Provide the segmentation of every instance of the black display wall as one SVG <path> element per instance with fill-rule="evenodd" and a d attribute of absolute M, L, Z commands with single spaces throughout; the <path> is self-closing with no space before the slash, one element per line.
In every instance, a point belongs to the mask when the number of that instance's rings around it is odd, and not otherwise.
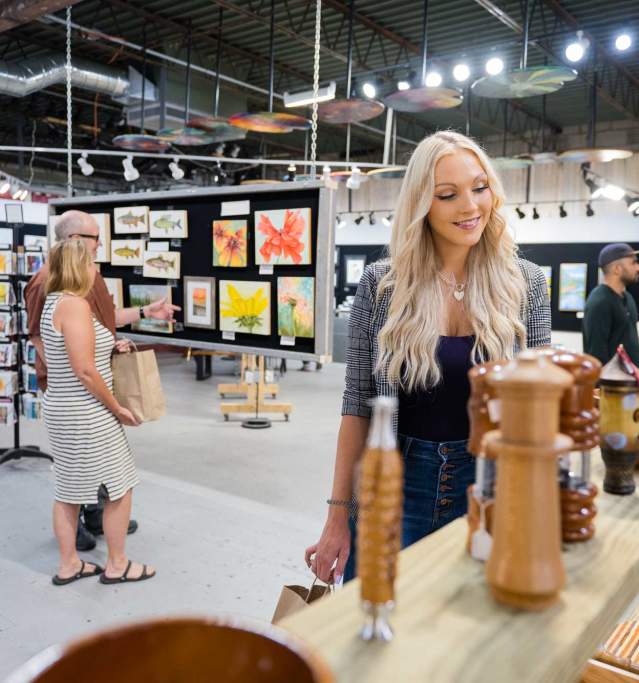
<path fill-rule="evenodd" d="M 598 270 L 597 262 L 599 252 L 608 243 L 579 243 L 525 244 L 519 245 L 520 256 L 541 266 L 552 266 L 551 296 L 552 330 L 581 332 L 582 327 L 582 319 L 574 312 L 558 311 L 560 263 L 587 263 L 587 294 L 598 285 Z M 629 289 L 639 307 L 639 285 L 632 285 Z M 639 249 L 639 243 L 631 243 L 634 249 Z"/>
<path fill-rule="evenodd" d="M 336 247 L 337 254 L 336 263 L 336 282 L 335 289 L 336 305 L 343 303 L 347 296 L 351 296 L 356 293 L 357 285 L 346 285 L 346 258 L 350 256 L 365 256 L 367 265 L 385 257 L 387 252 L 387 245 L 344 245 Z"/>

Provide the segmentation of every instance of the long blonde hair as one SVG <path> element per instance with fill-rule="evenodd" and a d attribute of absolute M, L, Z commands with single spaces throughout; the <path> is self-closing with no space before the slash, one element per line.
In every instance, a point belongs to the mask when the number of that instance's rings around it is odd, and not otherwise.
<path fill-rule="evenodd" d="M 54 292 L 67 292 L 84 298 L 93 287 L 93 262 L 90 253 L 83 240 L 68 239 L 56 243 L 49 252 L 48 261 L 48 276 L 45 286 L 45 295 Z"/>
<path fill-rule="evenodd" d="M 499 209 L 504 204 L 504 191 L 487 155 L 472 139 L 458 133 L 447 131 L 436 133 L 424 139 L 417 147 L 410 160 L 398 199 L 390 246 L 390 271 L 382 278 L 378 291 L 378 301 L 387 289 L 391 289 L 388 317 L 379 334 L 379 354 L 376 371 L 386 371 L 389 380 L 396 381 L 409 392 L 418 387 L 429 388 L 438 384 L 442 377 L 436 354 L 440 334 L 446 319 L 445 301 L 446 292 L 438 272 L 441 267 L 435 250 L 432 232 L 427 219 L 433 199 L 435 186 L 435 166 L 442 157 L 464 149 L 473 152 L 486 173 L 493 198 L 492 210 L 480 240 L 470 251 L 467 262 L 467 286 L 465 292 L 464 305 L 475 335 L 471 357 L 482 362 L 493 359 L 511 358 L 516 340 L 523 349 L 526 342 L 526 329 L 520 319 L 526 288 L 523 276 L 516 262 L 517 249 Z"/>

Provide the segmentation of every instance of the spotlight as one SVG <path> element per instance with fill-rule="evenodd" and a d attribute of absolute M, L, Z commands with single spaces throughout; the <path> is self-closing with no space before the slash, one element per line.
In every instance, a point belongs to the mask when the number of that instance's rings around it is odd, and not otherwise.
<path fill-rule="evenodd" d="M 3 195 L 8 193 L 9 192 L 11 188 L 10 183 L 5 181 L 0 188 L 0 195 Z"/>
<path fill-rule="evenodd" d="M 184 178 L 185 172 L 179 165 L 179 161 L 176 156 L 170 164 L 169 162 L 169 169 L 174 180 L 180 180 Z"/>
<path fill-rule="evenodd" d="M 583 37 L 583 31 L 577 31 L 577 40 L 568 45 L 565 50 L 565 55 L 568 60 L 572 62 L 577 62 L 582 59 L 589 45 L 589 41 Z"/>
<path fill-rule="evenodd" d="M 361 172 L 357 166 L 353 166 L 351 170 L 351 175 L 346 182 L 346 186 L 348 189 L 355 190 L 359 189 L 361 184 Z"/>
<path fill-rule="evenodd" d="M 294 164 L 290 164 L 287 168 L 288 174 L 288 181 L 292 182 L 293 181 L 295 180 L 296 172 L 296 167 Z"/>
<path fill-rule="evenodd" d="M 502 60 L 498 57 L 493 57 L 486 62 L 485 67 L 487 73 L 492 76 L 497 75 L 502 72 L 504 68 L 504 64 Z"/>
<path fill-rule="evenodd" d="M 600 188 L 600 187 L 593 179 L 585 177 L 584 182 L 589 189 L 591 193 L 592 197 Z"/>
<path fill-rule="evenodd" d="M 393 218 L 392 214 L 389 214 L 389 215 L 382 218 L 382 222 L 386 227 L 390 227 L 392 223 L 392 218 Z"/>
<path fill-rule="evenodd" d="M 519 206 L 515 208 L 515 210 L 519 218 L 520 219 L 524 219 L 526 216 L 526 214 L 521 210 Z"/>
<path fill-rule="evenodd" d="M 13 193 L 12 195 L 12 199 L 17 200 L 19 200 L 20 199 L 21 191 L 22 193 L 21 188 L 18 187 Z"/>
<path fill-rule="evenodd" d="M 133 164 L 132 155 L 128 155 L 122 162 L 124 169 L 124 177 L 126 181 L 131 182 L 136 181 L 140 176 L 139 171 L 135 168 Z"/>
<path fill-rule="evenodd" d="M 364 215 L 360 215 L 359 217 L 354 220 L 354 222 L 356 225 L 360 225 L 364 219 Z"/>
<path fill-rule="evenodd" d="M 236 159 L 240 151 L 240 147 L 238 144 L 234 144 L 231 149 L 229 153 L 229 156 Z"/>
<path fill-rule="evenodd" d="M 632 39 L 629 34 L 624 33 L 617 36 L 615 42 L 615 46 L 618 51 L 624 51 L 630 48 L 632 44 Z"/>
<path fill-rule="evenodd" d="M 470 76 L 470 70 L 468 66 L 463 63 L 455 65 L 453 71 L 453 75 L 456 81 L 463 82 L 467 80 Z"/>
<path fill-rule="evenodd" d="M 404 91 L 410 89 L 411 85 L 407 80 L 402 80 L 397 83 L 397 87 L 399 91 Z"/>
<path fill-rule="evenodd" d="M 224 142 L 220 142 L 215 148 L 215 155 L 220 156 L 222 156 L 225 148 L 225 144 Z"/>
<path fill-rule="evenodd" d="M 431 71 L 426 75 L 425 85 L 428 87 L 439 87 L 442 82 L 442 77 L 439 73 L 435 71 Z"/>
<path fill-rule="evenodd" d="M 540 217 L 540 216 L 537 210 L 537 206 L 533 207 L 532 215 L 532 219 L 534 220 L 538 220 Z"/>
<path fill-rule="evenodd" d="M 329 166 L 325 165 L 322 170 L 322 178 L 325 182 L 326 181 L 330 178 L 331 173 L 331 169 Z"/>
<path fill-rule="evenodd" d="M 591 217 L 595 215 L 595 213 L 589 201 L 586 205 L 586 216 Z"/>
<path fill-rule="evenodd" d="M 371 99 L 376 96 L 377 90 L 374 84 L 370 82 L 365 82 L 362 87 L 362 91 L 365 96 Z"/>
<path fill-rule="evenodd" d="M 563 218 L 567 217 L 567 213 L 565 209 L 563 202 L 559 207 L 559 214 L 560 218 Z"/>
<path fill-rule="evenodd" d="M 346 227 L 348 225 L 347 224 L 346 220 L 342 217 L 338 217 L 337 222 L 337 229 L 342 229 Z"/>
<path fill-rule="evenodd" d="M 371 226 L 375 224 L 376 222 L 375 216 L 373 211 L 371 211 L 369 215 L 369 223 Z"/>
<path fill-rule="evenodd" d="M 639 209 L 639 199 L 635 197 L 636 198 L 627 198 L 626 200 L 628 204 L 628 208 L 627 206 L 629 212 L 637 212 Z M 1 187 L 0 190 L 0 194 L 3 194 L 2 189 Z"/>
<path fill-rule="evenodd" d="M 625 190 L 618 186 L 611 184 L 606 184 L 601 191 L 602 196 L 606 198 L 611 200 L 618 201 L 622 199 L 625 195 Z"/>
<path fill-rule="evenodd" d="M 88 162 L 87 157 L 88 156 L 86 152 L 83 152 L 81 156 L 78 160 L 78 164 L 80 168 L 83 175 L 86 176 L 91 176 L 94 172 L 94 167 Z"/>

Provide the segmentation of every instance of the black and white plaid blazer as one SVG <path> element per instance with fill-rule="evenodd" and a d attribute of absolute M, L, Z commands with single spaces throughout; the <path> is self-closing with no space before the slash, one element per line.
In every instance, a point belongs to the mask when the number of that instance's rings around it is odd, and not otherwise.
<path fill-rule="evenodd" d="M 382 278 L 390 269 L 390 261 L 386 259 L 367 266 L 358 286 L 350 314 L 345 385 L 341 415 L 351 415 L 365 417 L 371 417 L 371 399 L 377 396 L 398 397 L 398 383 L 389 380 L 385 369 L 374 372 L 379 351 L 378 336 L 387 319 L 391 292 L 388 288 L 377 302 L 377 288 Z M 538 266 L 526 260 L 516 259 L 527 284 L 527 301 L 522 307 L 521 318 L 527 330 L 527 344 L 528 348 L 551 344 L 551 315 L 545 276 Z M 397 412 L 394 419 L 395 432 L 397 430 Z M 513 352 L 520 351 L 517 344 Z"/>

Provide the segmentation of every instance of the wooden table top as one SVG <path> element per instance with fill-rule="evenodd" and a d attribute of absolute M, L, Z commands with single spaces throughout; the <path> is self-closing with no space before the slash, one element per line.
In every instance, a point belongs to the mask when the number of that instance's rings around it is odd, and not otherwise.
<path fill-rule="evenodd" d="M 359 580 L 353 581 L 337 593 L 284 620 L 280 625 L 309 641 L 323 655 L 335 673 L 338 683 L 400 683 L 499 682 L 578 682 L 584 666 L 613 629 L 639 590 L 639 495 L 618 496 L 602 493 L 603 466 L 598 453 L 593 452 L 593 478 L 599 489 L 595 536 L 590 542 L 565 546 L 563 557 L 567 578 L 559 603 L 540 613 L 521 612 L 497 604 L 490 596 L 484 575 L 484 565 L 470 558 L 465 551 L 467 524 L 463 517 L 401 552 L 396 590 L 396 608 L 390 619 L 396 633 L 392 643 L 364 643 L 358 636 L 363 619 L 359 606 Z"/>

